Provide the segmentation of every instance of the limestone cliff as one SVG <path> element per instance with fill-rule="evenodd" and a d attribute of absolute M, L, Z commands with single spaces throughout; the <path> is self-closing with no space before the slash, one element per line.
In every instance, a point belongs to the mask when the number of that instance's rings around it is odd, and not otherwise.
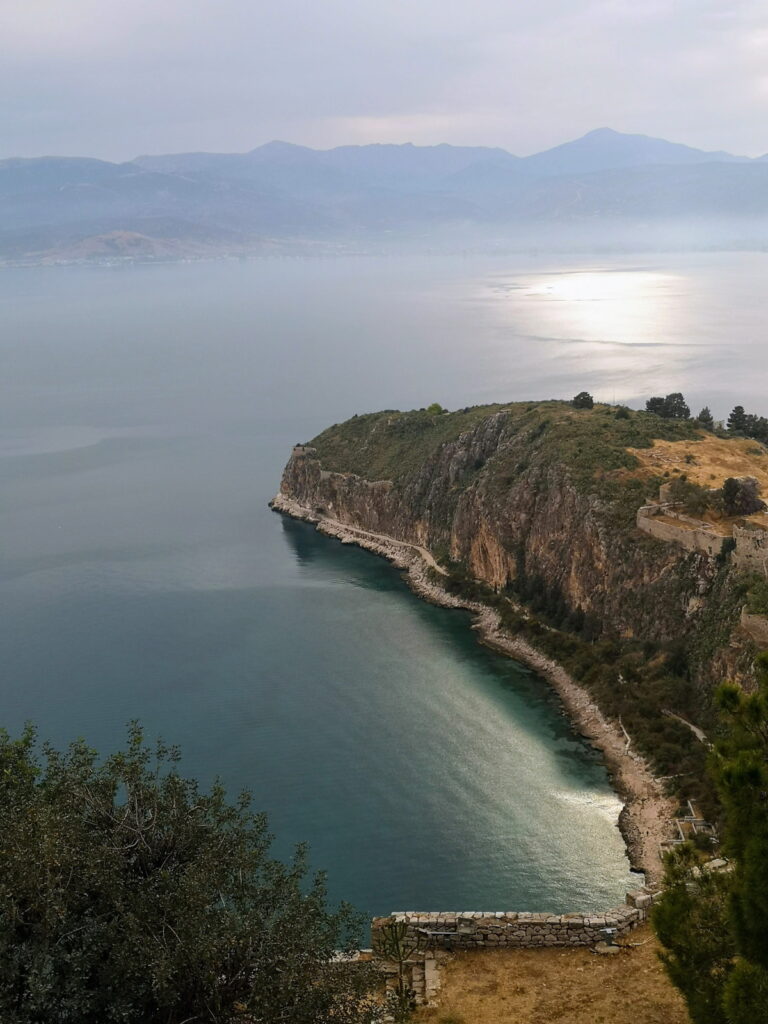
<path fill-rule="evenodd" d="M 499 590 L 522 576 L 538 580 L 561 596 L 568 610 L 594 614 L 603 629 L 622 635 L 670 641 L 694 626 L 718 578 L 717 560 L 648 539 L 633 527 L 633 513 L 653 484 L 626 476 L 628 469 L 616 465 L 615 443 L 634 435 L 629 424 L 594 413 L 574 412 L 566 404 L 546 403 L 536 407 L 513 405 L 473 417 L 466 430 L 462 415 L 456 413 L 455 436 L 444 437 L 452 414 L 435 417 L 435 444 L 423 443 L 432 431 L 422 428 L 417 438 L 424 455 L 405 465 L 393 459 L 394 479 L 374 480 L 346 468 L 335 440 L 347 425 L 323 433 L 308 446 L 295 449 L 285 470 L 280 490 L 304 505 L 350 524 L 428 547 L 439 559 L 462 564 L 470 575 Z M 351 465 L 377 464 L 376 450 L 386 449 L 405 414 L 385 414 L 367 419 L 367 428 L 358 433 Z M 584 445 L 594 445 L 592 480 L 570 456 L 584 452 L 558 444 L 558 436 L 580 427 Z M 600 464 L 609 431 L 613 448 Z M 593 438 L 583 429 L 585 422 L 596 432 Z M 650 426 L 663 429 L 662 420 Z"/>

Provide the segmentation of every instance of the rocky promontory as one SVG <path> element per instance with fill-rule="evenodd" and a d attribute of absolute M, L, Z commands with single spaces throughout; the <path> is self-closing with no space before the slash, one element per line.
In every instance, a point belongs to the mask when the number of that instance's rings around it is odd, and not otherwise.
<path fill-rule="evenodd" d="M 707 748 L 698 738 L 711 724 L 713 686 L 726 674 L 748 681 L 755 645 L 740 625 L 743 588 L 726 552 L 716 557 L 657 540 L 637 528 L 637 512 L 664 481 L 635 455 L 658 442 L 703 452 L 707 436 L 692 423 L 604 406 L 580 411 L 568 403 L 551 401 L 469 408 L 450 413 L 423 410 L 359 415 L 293 448 L 273 508 L 314 523 L 322 532 L 378 552 L 406 571 L 412 589 L 431 602 L 473 610 L 481 641 L 532 666 L 556 687 L 575 725 L 604 752 L 617 788 L 627 805 L 621 821 L 633 864 L 653 878 L 659 875 L 658 844 L 668 835 L 674 805 L 690 795 L 707 802 L 703 768 Z"/>

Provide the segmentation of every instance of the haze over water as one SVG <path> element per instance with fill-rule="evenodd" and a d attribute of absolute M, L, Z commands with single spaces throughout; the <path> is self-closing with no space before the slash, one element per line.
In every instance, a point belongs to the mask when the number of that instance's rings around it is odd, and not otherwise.
<path fill-rule="evenodd" d="M 547 688 L 528 672 L 476 645 L 464 615 L 426 606 L 413 597 L 387 563 L 275 516 L 266 508 L 292 444 L 355 412 L 441 403 L 449 407 L 519 398 L 568 397 L 585 387 L 606 400 L 639 402 L 652 393 L 683 389 L 695 411 L 706 402 L 721 417 L 737 402 L 766 414 L 764 256 L 758 253 L 611 259 L 428 258 L 224 263 L 125 269 L 56 268 L 1 273 L 3 399 L 0 404 L 2 724 L 16 732 L 28 718 L 59 745 L 80 734 L 103 751 L 120 744 L 129 718 L 183 748 L 185 769 L 208 783 L 218 773 L 231 791 L 247 785 L 271 819 L 281 853 L 306 838 L 316 865 L 329 869 L 332 896 L 348 898 L 367 912 L 420 908 L 577 910 L 610 906 L 632 882 L 615 820 L 620 807 L 596 758 L 571 734 Z"/>

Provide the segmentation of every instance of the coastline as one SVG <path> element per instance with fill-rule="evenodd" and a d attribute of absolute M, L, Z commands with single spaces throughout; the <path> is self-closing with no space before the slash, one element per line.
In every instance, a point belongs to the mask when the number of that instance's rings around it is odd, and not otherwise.
<path fill-rule="evenodd" d="M 354 544 L 388 559 L 395 567 L 404 571 L 407 584 L 422 599 L 439 606 L 470 611 L 476 617 L 472 627 L 481 643 L 532 668 L 548 682 L 558 694 L 571 723 L 592 746 L 602 752 L 613 787 L 624 803 L 618 822 L 632 869 L 644 873 L 646 888 L 653 889 L 659 885 L 664 871 L 659 853 L 660 843 L 672 836 L 675 805 L 642 757 L 631 750 L 631 743 L 621 724 L 607 720 L 587 691 L 572 679 L 565 669 L 524 640 L 505 631 L 496 612 L 482 603 L 470 601 L 449 593 L 432 580 L 427 572 L 431 568 L 445 574 L 427 550 L 416 545 L 354 527 L 315 512 L 280 492 L 269 504 L 274 511 L 313 524 L 318 531 L 347 544 Z"/>

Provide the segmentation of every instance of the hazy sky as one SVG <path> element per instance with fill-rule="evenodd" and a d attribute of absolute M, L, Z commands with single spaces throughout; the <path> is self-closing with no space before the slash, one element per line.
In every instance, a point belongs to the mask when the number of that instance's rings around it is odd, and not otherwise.
<path fill-rule="evenodd" d="M 268 0 L 0 0 L 0 155 L 79 154 L 126 160 L 141 153 L 193 150 L 244 151 L 276 137 L 319 147 L 372 141 L 501 145 L 522 156 L 602 126 L 660 136 L 706 148 L 720 148 L 755 155 L 768 151 L 768 3 L 764 0 Z"/>

